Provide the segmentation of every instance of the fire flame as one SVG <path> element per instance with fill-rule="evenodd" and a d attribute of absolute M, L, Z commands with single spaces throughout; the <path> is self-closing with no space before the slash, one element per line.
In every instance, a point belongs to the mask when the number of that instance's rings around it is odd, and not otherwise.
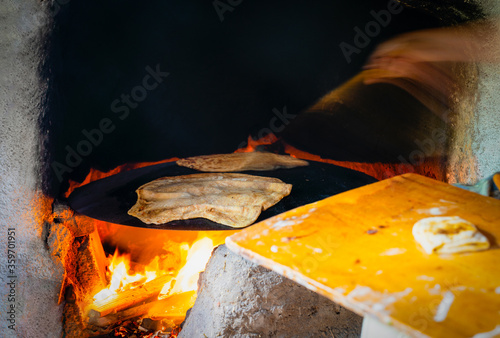
<path fill-rule="evenodd" d="M 110 277 L 110 282 L 107 288 L 102 290 L 93 297 L 95 301 L 103 300 L 113 295 L 115 295 L 126 290 L 135 288 L 156 278 L 161 271 L 159 269 L 159 256 L 155 257 L 148 265 L 144 267 L 144 271 L 138 272 L 134 274 L 130 274 L 132 270 L 131 265 L 130 255 L 124 254 L 120 254 L 117 249 L 111 259 L 108 269 L 108 277 Z"/>
<path fill-rule="evenodd" d="M 270 133 L 263 137 L 256 140 L 255 140 L 250 136 L 248 136 L 247 142 L 247 146 L 243 148 L 240 148 L 235 151 L 235 153 L 250 152 L 254 152 L 259 145 L 269 145 L 274 143 L 279 140 L 278 139 L 274 134 Z"/>
<path fill-rule="evenodd" d="M 178 293 L 197 290 L 197 284 L 200 271 L 203 272 L 214 248 L 213 241 L 209 238 L 202 238 L 194 243 L 190 249 L 187 244 L 183 244 L 180 248 L 188 251 L 185 265 L 180 269 L 175 279 L 175 283 L 171 291 L 166 285 L 162 290 L 158 298 L 163 299 L 171 295 Z"/>
<path fill-rule="evenodd" d="M 165 280 L 165 283 L 158 295 L 157 300 L 164 302 L 160 308 L 152 307 L 148 315 L 157 318 L 162 318 L 182 319 L 188 309 L 194 305 L 199 275 L 204 270 L 207 263 L 215 246 L 222 244 L 226 236 L 218 231 L 210 235 L 205 232 L 200 232 L 197 239 L 191 243 L 186 242 L 178 243 L 178 251 L 181 257 L 181 266 L 166 266 L 165 261 L 167 257 L 157 256 L 148 264 L 141 269 L 134 268 L 130 255 L 119 253 L 117 249 L 109 261 L 108 271 L 109 285 L 95 295 L 93 304 L 91 308 L 110 301 L 116 302 L 121 297 L 121 293 L 125 291 L 138 288 L 155 279 L 168 275 L 172 275 L 172 279 Z M 229 236 L 235 231 L 226 231 Z M 174 269 L 178 270 L 175 275 Z"/>

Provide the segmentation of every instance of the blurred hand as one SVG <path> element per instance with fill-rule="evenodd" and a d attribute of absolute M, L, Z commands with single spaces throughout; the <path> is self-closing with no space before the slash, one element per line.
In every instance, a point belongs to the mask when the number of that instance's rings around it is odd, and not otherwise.
<path fill-rule="evenodd" d="M 497 22 L 489 20 L 475 22 L 461 26 L 424 30 L 403 34 L 379 45 L 370 58 L 367 67 L 372 68 L 380 65 L 380 61 L 387 58 L 395 58 L 403 59 L 409 62 L 428 62 L 451 61 L 475 61 L 500 62 L 500 34 Z"/>
<path fill-rule="evenodd" d="M 498 26 L 491 20 L 472 23 L 460 26 L 418 31 L 404 34 L 380 44 L 371 56 L 365 67 L 366 73 L 365 83 L 370 84 L 383 82 L 395 84 L 407 90 L 419 99 L 429 101 L 430 96 L 446 104 L 457 83 L 453 67 L 455 62 L 500 62 L 500 36 Z"/>

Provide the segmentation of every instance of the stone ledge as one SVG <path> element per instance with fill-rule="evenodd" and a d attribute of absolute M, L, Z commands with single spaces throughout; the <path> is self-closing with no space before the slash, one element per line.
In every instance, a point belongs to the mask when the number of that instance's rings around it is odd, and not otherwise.
<path fill-rule="evenodd" d="M 229 251 L 223 244 L 215 249 L 205 271 L 200 277 L 198 295 L 195 305 L 190 311 L 179 337 L 337 337 L 359 337 L 361 332 L 362 317 L 286 278 L 272 271 L 252 263 Z"/>

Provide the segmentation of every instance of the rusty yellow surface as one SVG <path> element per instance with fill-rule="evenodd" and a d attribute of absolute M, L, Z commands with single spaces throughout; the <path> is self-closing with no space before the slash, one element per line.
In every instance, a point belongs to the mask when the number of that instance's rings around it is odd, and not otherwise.
<path fill-rule="evenodd" d="M 370 314 L 385 323 L 413 336 L 448 337 L 472 337 L 477 334 L 490 332 L 477 338 L 500 337 L 500 201 L 457 188 L 447 184 L 414 174 L 406 174 L 343 193 L 284 213 L 250 227 L 227 238 L 226 243 L 230 250 L 296 281 L 301 284 L 362 315 Z M 442 256 L 435 254 L 426 254 L 412 236 L 412 226 L 420 219 L 434 216 L 459 216 L 475 224 L 491 243 L 491 249 L 484 251 Z"/>

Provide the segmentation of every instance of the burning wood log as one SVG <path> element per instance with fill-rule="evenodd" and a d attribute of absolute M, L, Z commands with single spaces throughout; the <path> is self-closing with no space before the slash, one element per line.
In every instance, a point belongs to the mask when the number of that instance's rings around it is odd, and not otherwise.
<path fill-rule="evenodd" d="M 96 316 L 97 312 L 93 310 L 94 316 L 89 316 L 89 323 L 97 327 L 105 328 L 126 320 L 133 318 L 147 315 L 154 319 L 163 318 L 173 318 L 174 323 L 180 322 L 184 319 L 186 312 L 193 304 L 196 297 L 195 291 L 183 292 L 185 293 L 176 294 L 164 299 L 155 301 L 129 308 L 125 310 L 103 316 Z"/>
<path fill-rule="evenodd" d="M 151 307 L 148 313 L 148 316 L 153 319 L 169 318 L 179 325 L 183 321 L 186 316 L 186 313 L 194 304 L 197 296 L 196 291 L 189 291 L 185 292 L 174 294 L 164 299 L 165 303 L 160 303 L 158 302 Z"/>
<path fill-rule="evenodd" d="M 104 299 L 96 301 L 90 306 L 90 309 L 88 314 L 90 322 L 94 321 L 109 314 L 118 312 L 132 307 L 142 303 L 158 296 L 164 285 L 172 281 L 173 277 L 170 275 L 166 275 L 157 278 L 136 288 L 127 290 L 110 296 Z"/>
<path fill-rule="evenodd" d="M 155 306 L 156 303 L 161 302 L 165 303 L 165 299 L 164 300 L 151 302 L 130 308 L 123 311 L 118 312 L 101 317 L 92 316 L 91 317 L 89 313 L 89 323 L 96 326 L 103 328 L 114 325 L 122 321 L 129 319 L 146 315 L 149 311 L 151 307 Z"/>

